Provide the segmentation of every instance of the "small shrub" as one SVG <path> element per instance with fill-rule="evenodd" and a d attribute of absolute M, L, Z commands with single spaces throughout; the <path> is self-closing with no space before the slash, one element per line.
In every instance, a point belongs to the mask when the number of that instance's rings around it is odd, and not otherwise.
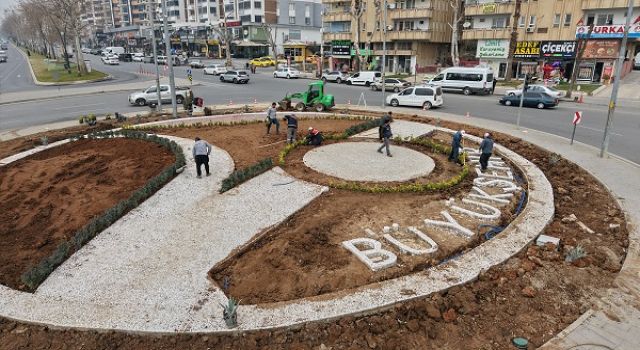
<path fill-rule="evenodd" d="M 86 116 L 84 115 L 83 115 L 79 117 L 79 124 L 83 124 L 85 121 Z"/>
<path fill-rule="evenodd" d="M 41 145 L 45 146 L 49 144 L 49 141 L 47 136 L 44 136 L 40 138 L 40 141 Z"/>
<path fill-rule="evenodd" d="M 549 164 L 552 166 L 554 166 L 562 160 L 562 158 L 559 154 L 553 153 L 549 158 Z"/>
<path fill-rule="evenodd" d="M 223 308 L 223 318 L 228 328 L 233 328 L 237 327 L 237 311 L 239 303 L 233 298 L 229 298 L 227 305 L 220 304 Z"/>
<path fill-rule="evenodd" d="M 567 254 L 565 258 L 565 261 L 570 263 L 585 257 L 588 255 L 587 253 L 581 245 L 577 245 L 577 246 L 571 249 Z"/>
<path fill-rule="evenodd" d="M 105 116 L 105 120 L 111 120 L 112 118 L 110 113 L 107 113 Z"/>
<path fill-rule="evenodd" d="M 209 107 L 204 107 L 204 114 L 205 116 L 209 116 L 213 115 L 213 112 L 211 108 Z"/>
<path fill-rule="evenodd" d="M 265 172 L 273 167 L 273 162 L 271 158 L 265 158 L 259 162 L 246 168 L 240 169 L 235 171 L 222 181 L 221 189 L 218 192 L 223 193 Z"/>

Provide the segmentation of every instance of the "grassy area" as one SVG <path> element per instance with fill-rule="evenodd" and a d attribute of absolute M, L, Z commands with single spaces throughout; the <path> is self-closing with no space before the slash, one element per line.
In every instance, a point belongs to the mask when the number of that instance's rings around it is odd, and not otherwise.
<path fill-rule="evenodd" d="M 573 91 L 577 91 L 577 87 L 580 86 L 580 91 L 585 93 L 590 94 L 595 90 L 601 86 L 601 84 L 576 84 Z M 570 84 L 563 82 L 553 87 L 559 90 L 564 90 L 564 91 L 568 90 Z"/>
<path fill-rule="evenodd" d="M 77 71 L 76 65 L 70 59 L 71 66 L 70 73 L 64 69 L 64 62 L 52 61 L 54 60 L 49 61 L 43 56 L 32 52 L 29 58 L 30 63 L 36 76 L 38 81 L 43 82 L 69 82 L 91 80 L 103 78 L 107 76 L 105 73 L 95 70 L 80 76 Z"/>
<path fill-rule="evenodd" d="M 496 85 L 499 86 L 503 87 L 516 88 L 523 83 L 520 81 L 515 79 L 510 81 L 498 80 Z"/>

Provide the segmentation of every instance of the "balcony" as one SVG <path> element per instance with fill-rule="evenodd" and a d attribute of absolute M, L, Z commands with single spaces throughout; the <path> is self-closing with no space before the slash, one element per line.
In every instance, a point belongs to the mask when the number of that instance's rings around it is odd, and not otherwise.
<path fill-rule="evenodd" d="M 500 1 L 485 3 L 476 3 L 472 1 L 467 1 L 464 11 L 465 11 L 465 16 L 490 15 L 495 14 L 509 14 L 513 13 L 515 9 L 515 5 L 514 1 Z"/>
<path fill-rule="evenodd" d="M 335 32 L 333 33 L 324 33 L 323 36 L 323 40 L 326 42 L 334 40 L 352 40 L 352 36 L 351 32 Z"/>
<path fill-rule="evenodd" d="M 398 19 L 403 19 L 426 18 L 431 18 L 433 15 L 433 8 L 414 8 L 412 9 L 400 9 L 388 10 L 388 14 L 391 20 Z"/>
<path fill-rule="evenodd" d="M 433 40 L 433 32 L 425 30 L 404 30 L 402 31 L 389 31 L 386 36 L 388 41 L 389 40 Z"/>
<path fill-rule="evenodd" d="M 582 9 L 585 10 L 605 9 L 612 8 L 627 8 L 628 4 L 628 0 L 582 0 Z M 636 7 L 640 6 L 640 0 L 634 0 L 634 6 Z"/>
<path fill-rule="evenodd" d="M 323 21 L 326 22 L 351 22 L 352 18 L 350 14 L 342 11 L 338 11 L 334 12 L 330 12 L 326 13 L 323 17 Z"/>
<path fill-rule="evenodd" d="M 486 29 L 468 29 L 463 31 L 462 36 L 462 40 L 467 40 L 490 39 L 509 39 L 511 35 L 511 28 L 500 28 L 494 29 L 488 28 Z"/>

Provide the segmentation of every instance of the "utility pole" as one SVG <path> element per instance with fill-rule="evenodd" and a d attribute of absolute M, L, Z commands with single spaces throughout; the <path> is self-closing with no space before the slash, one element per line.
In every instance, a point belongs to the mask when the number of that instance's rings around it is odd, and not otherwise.
<path fill-rule="evenodd" d="M 163 14 L 164 37 L 166 50 L 167 62 L 169 69 L 169 77 L 170 87 L 172 106 L 172 114 L 173 118 L 177 118 L 177 105 L 176 101 L 175 80 L 173 68 L 173 57 L 171 51 L 171 44 L 169 32 L 168 19 L 168 12 L 166 4 L 166 0 L 162 0 Z"/>
<path fill-rule="evenodd" d="M 154 15 L 155 9 L 152 9 L 152 1 L 148 0 L 147 4 L 148 8 L 148 13 L 149 21 L 151 28 L 153 58 L 155 69 L 156 74 L 155 75 L 156 79 L 157 99 L 158 103 L 156 106 L 156 110 L 161 113 L 162 109 L 162 104 L 160 86 L 159 68 L 157 60 L 157 46 L 155 32 L 155 17 Z"/>
<path fill-rule="evenodd" d="M 517 44 L 518 36 L 518 27 L 521 11 L 521 4 L 522 0 L 516 0 L 515 5 L 512 25 L 511 26 L 511 30 L 512 28 L 510 39 L 508 56 L 505 75 L 505 81 L 511 81 L 512 70 L 513 60 L 513 55 Z"/>
<path fill-rule="evenodd" d="M 387 0 L 383 0 L 382 19 L 383 30 L 382 31 L 383 48 L 382 63 L 381 73 L 382 85 L 382 108 L 386 108 L 386 97 L 385 99 L 386 91 L 385 79 L 386 67 L 386 43 L 387 25 L 386 21 L 387 17 L 387 9 L 388 5 Z"/>
<path fill-rule="evenodd" d="M 616 64 L 614 75 L 615 79 L 610 99 L 606 125 L 605 125 L 603 141 L 600 153 L 600 157 L 604 157 L 608 153 L 608 149 L 610 138 L 610 134 L 614 116 L 619 86 L 622 79 L 622 68 L 626 54 L 628 35 L 630 30 L 631 18 L 633 14 L 634 0 L 628 0 L 628 5 L 627 14 L 623 37 L 620 48 L 618 60 Z"/>

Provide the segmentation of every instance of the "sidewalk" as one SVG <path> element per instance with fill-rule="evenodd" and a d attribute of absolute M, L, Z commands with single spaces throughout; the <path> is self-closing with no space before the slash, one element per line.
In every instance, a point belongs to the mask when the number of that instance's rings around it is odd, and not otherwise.
<path fill-rule="evenodd" d="M 640 101 L 640 71 L 631 71 L 621 82 L 618 93 L 618 100 L 627 100 Z M 608 100 L 610 97 L 612 92 L 613 84 L 610 84 L 593 96 L 603 98 Z"/>
<path fill-rule="evenodd" d="M 31 91 L 5 93 L 0 95 L 0 105 L 19 102 L 25 102 L 44 99 L 48 99 L 75 96 L 95 94 L 99 93 L 116 92 L 140 90 L 155 84 L 155 80 L 152 79 L 133 83 L 98 85 L 87 85 L 75 88 L 53 89 L 42 89 Z M 183 85 L 187 86 L 192 85 L 187 79 L 175 78 L 176 85 Z M 161 77 L 160 84 L 168 84 L 170 79 Z"/>
<path fill-rule="evenodd" d="M 640 298 L 640 165 L 628 161 L 617 157 L 599 158 L 597 148 L 577 142 L 571 147 L 567 139 L 539 131 L 518 129 L 515 125 L 484 119 L 470 118 L 438 112 L 417 110 L 413 112 L 419 116 L 437 117 L 444 120 L 480 126 L 492 130 L 516 136 L 558 154 L 579 165 L 601 181 L 613 194 L 627 215 L 629 230 L 629 247 L 622 269 L 614 281 L 614 287 L 609 290 L 607 296 L 593 301 L 593 307 L 566 329 L 540 348 L 544 350 L 588 349 L 638 350 L 638 334 L 640 334 L 640 311 L 638 307 Z M 383 111 L 379 108 L 367 108 L 366 111 Z M 353 111 L 358 107 L 350 106 Z"/>

